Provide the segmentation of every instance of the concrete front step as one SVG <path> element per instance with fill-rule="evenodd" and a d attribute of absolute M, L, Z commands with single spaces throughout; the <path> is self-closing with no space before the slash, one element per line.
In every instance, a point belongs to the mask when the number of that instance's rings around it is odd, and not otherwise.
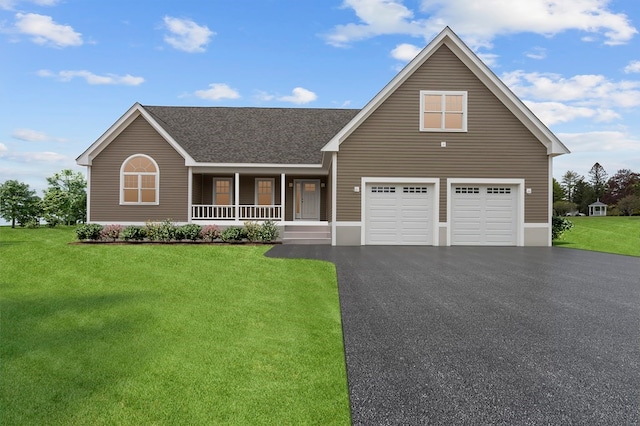
<path fill-rule="evenodd" d="M 331 244 L 331 228 L 327 225 L 286 225 L 282 237 L 283 244 L 322 244 L 324 245 Z"/>

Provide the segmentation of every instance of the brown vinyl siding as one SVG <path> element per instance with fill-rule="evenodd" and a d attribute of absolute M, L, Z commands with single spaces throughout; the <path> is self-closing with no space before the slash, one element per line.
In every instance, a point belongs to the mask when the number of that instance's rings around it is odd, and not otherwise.
<path fill-rule="evenodd" d="M 111 222 L 115 223 L 130 222 L 158 221 L 170 218 L 176 221 L 187 221 L 188 169 L 184 164 L 184 160 L 142 117 L 138 117 L 109 144 L 92 162 L 91 173 L 90 220 L 94 222 Z M 120 172 L 122 163 L 133 154 L 145 154 L 153 158 L 158 164 L 160 176 L 159 191 L 159 205 L 120 205 Z"/>
<path fill-rule="evenodd" d="M 548 223 L 548 158 L 545 147 L 484 85 L 444 44 L 354 131 L 340 146 L 338 158 L 337 221 L 361 221 L 360 207 L 362 193 L 354 193 L 353 187 L 361 185 L 361 177 L 419 177 L 440 178 L 440 222 L 446 222 L 447 199 L 447 178 L 510 178 L 525 179 L 525 188 L 532 188 L 532 194 L 525 196 L 525 222 Z M 468 91 L 468 132 L 420 132 L 420 90 Z M 447 146 L 442 149 L 440 141 L 446 141 Z"/>

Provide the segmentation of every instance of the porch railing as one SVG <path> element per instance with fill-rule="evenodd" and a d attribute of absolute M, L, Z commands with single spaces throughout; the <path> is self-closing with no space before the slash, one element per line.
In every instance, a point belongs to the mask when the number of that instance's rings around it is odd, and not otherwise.
<path fill-rule="evenodd" d="M 283 210 L 281 205 L 239 205 L 236 213 L 236 206 L 204 205 L 192 205 L 192 220 L 238 220 L 242 221 L 251 220 L 283 220 Z"/>

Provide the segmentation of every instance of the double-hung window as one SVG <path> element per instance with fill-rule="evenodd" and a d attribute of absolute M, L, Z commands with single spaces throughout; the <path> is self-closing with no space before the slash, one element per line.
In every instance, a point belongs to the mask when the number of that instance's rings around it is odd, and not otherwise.
<path fill-rule="evenodd" d="M 159 169 L 157 163 L 149 156 L 142 154 L 135 154 L 124 161 L 121 167 L 120 192 L 120 204 L 151 205 L 157 205 L 159 202 Z"/>
<path fill-rule="evenodd" d="M 233 184 L 233 179 L 229 178 L 214 178 L 213 185 L 213 204 L 221 206 L 229 206 L 233 204 L 233 193 L 234 189 Z"/>
<path fill-rule="evenodd" d="M 461 91 L 420 91 L 420 105 L 421 109 L 420 124 L 420 131 L 426 131 L 457 132 L 467 132 L 467 92 Z"/>
<path fill-rule="evenodd" d="M 274 205 L 274 178 L 259 178 L 255 180 L 255 204 L 261 206 Z"/>

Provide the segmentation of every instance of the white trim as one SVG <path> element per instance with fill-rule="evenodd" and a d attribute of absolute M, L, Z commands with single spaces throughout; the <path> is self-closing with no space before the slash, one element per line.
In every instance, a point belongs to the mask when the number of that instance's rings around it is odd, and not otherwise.
<path fill-rule="evenodd" d="M 216 203 L 217 189 L 217 184 L 216 186 L 217 181 L 229 181 L 229 187 L 230 205 L 235 205 L 235 195 L 234 178 L 230 177 L 212 177 L 212 205 L 220 205 Z M 190 209 L 190 214 L 192 214 L 191 211 Z"/>
<path fill-rule="evenodd" d="M 280 180 L 281 203 L 280 201 L 281 207 L 282 217 L 283 221 L 286 216 L 286 210 L 285 212 L 286 206 L 285 200 L 286 198 L 286 178 L 285 173 L 281 173 Z"/>
<path fill-rule="evenodd" d="M 119 205 L 159 205 L 160 199 L 160 170 L 158 164 L 151 156 L 140 153 L 136 153 L 128 157 L 121 163 L 120 172 L 119 199 Z M 142 173 L 127 173 L 129 174 L 138 176 L 138 191 L 141 190 L 141 182 L 140 177 L 143 175 L 148 176 L 155 175 L 155 202 L 124 202 L 124 167 L 133 157 L 144 157 L 148 159 L 152 162 L 156 169 L 155 173 L 148 172 Z M 140 199 L 140 192 L 138 194 L 138 199 Z"/>
<path fill-rule="evenodd" d="M 192 205 L 193 180 L 192 167 L 188 167 L 188 211 L 187 219 L 188 217 L 188 222 L 191 223 L 192 219 Z"/>
<path fill-rule="evenodd" d="M 332 217 L 331 230 L 332 246 L 336 246 L 337 240 L 336 235 L 337 217 L 337 152 L 332 152 L 331 177 L 331 201 L 332 199 L 331 208 L 331 219 Z"/>
<path fill-rule="evenodd" d="M 456 133 L 467 132 L 467 120 L 468 116 L 467 99 L 467 91 L 453 91 L 431 90 L 421 90 L 419 93 L 420 98 L 419 123 L 419 130 L 422 132 L 452 132 Z M 446 129 L 444 126 L 444 122 L 447 111 L 445 107 L 445 95 L 451 95 L 462 96 L 462 129 Z M 424 121 L 425 108 L 424 103 L 425 95 L 437 95 L 441 97 L 441 104 L 442 108 L 441 115 L 441 128 L 425 128 Z"/>
<path fill-rule="evenodd" d="M 87 188 L 86 195 L 87 193 L 86 206 L 86 217 L 87 215 L 86 223 L 90 223 L 90 211 L 91 189 L 91 167 L 89 164 L 87 167 Z"/>
<path fill-rule="evenodd" d="M 258 201 L 259 197 L 258 187 L 260 181 L 269 181 L 271 184 L 271 196 L 270 203 L 267 205 L 274 205 L 275 203 L 275 179 L 273 178 L 264 178 L 258 177 L 254 179 L 254 205 L 260 205 Z"/>
<path fill-rule="evenodd" d="M 548 193 L 548 220 L 549 230 L 547 238 L 547 244 L 550 248 L 552 245 L 552 237 L 553 215 L 553 157 L 549 155 L 548 174 L 549 172 Z"/>
<path fill-rule="evenodd" d="M 439 216 L 440 178 L 413 178 L 391 177 L 361 177 L 361 192 L 361 245 L 366 245 L 366 220 L 365 216 L 366 212 L 366 190 L 367 184 L 376 183 L 396 183 L 419 184 L 430 184 L 434 185 L 434 192 L 432 210 L 433 214 L 432 221 L 432 246 L 439 246 L 439 233 L 438 220 Z"/>
<path fill-rule="evenodd" d="M 233 200 L 235 208 L 235 214 L 236 218 L 238 217 L 240 196 L 240 175 L 237 171 L 234 175 L 234 200 Z"/>
<path fill-rule="evenodd" d="M 323 147 L 322 151 L 338 152 L 341 143 L 363 123 L 373 112 L 437 51 L 442 45 L 446 45 L 487 87 L 538 139 L 547 149 L 547 155 L 559 155 L 571 152 L 479 58 L 449 27 L 445 27 L 411 62 L 407 65 L 344 127 Z"/>
<path fill-rule="evenodd" d="M 265 163 L 217 163 L 197 162 L 192 159 L 185 162 L 186 166 L 223 168 L 269 168 L 271 169 L 275 168 L 279 169 L 288 168 L 299 168 L 320 169 L 324 168 L 322 164 L 287 164 Z"/>
<path fill-rule="evenodd" d="M 524 246 L 524 230 L 525 196 L 525 179 L 496 178 L 448 178 L 446 187 L 447 191 L 447 223 L 452 224 L 452 197 L 453 193 L 452 188 L 454 185 L 463 184 L 489 185 L 513 185 L 517 186 L 517 200 L 516 233 L 516 246 Z M 451 246 L 451 226 L 447 226 L 447 246 Z"/>
<path fill-rule="evenodd" d="M 338 226 L 347 226 L 351 227 L 356 226 L 362 226 L 362 222 L 360 221 L 343 221 L 339 222 L 335 222 L 335 225 Z"/>
<path fill-rule="evenodd" d="M 527 228 L 545 228 L 549 227 L 549 223 L 524 223 L 524 227 Z"/>

